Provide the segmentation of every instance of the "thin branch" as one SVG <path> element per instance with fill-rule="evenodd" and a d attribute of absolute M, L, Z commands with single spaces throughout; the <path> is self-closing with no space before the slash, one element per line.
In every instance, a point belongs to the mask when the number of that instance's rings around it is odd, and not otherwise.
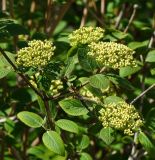
<path fill-rule="evenodd" d="M 136 12 L 139 6 L 137 5 L 139 4 L 135 4 L 133 7 L 133 11 L 131 16 L 129 20 L 129 22 L 124 31 L 125 34 L 128 30 L 132 22 L 133 21 L 136 14 Z"/>
<path fill-rule="evenodd" d="M 41 92 L 38 91 L 29 81 L 26 76 L 21 73 L 18 73 L 18 69 L 15 65 L 10 59 L 2 48 L 0 46 L 0 51 L 5 58 L 17 73 L 27 84 L 28 85 L 32 88 L 32 91 L 33 89 L 35 93 L 41 97 L 43 97 Z"/>
<path fill-rule="evenodd" d="M 138 154 L 138 152 L 136 150 L 136 144 L 138 137 L 138 133 L 137 131 L 134 135 L 134 141 L 132 147 L 131 153 L 128 159 L 129 160 L 136 160 L 136 158 Z"/>
<path fill-rule="evenodd" d="M 10 117 L 6 118 L 8 117 L 2 118 L 0 119 L 0 123 L 2 123 L 6 122 L 7 119 L 13 120 L 13 122 L 16 118 L 16 116 L 11 116 L 13 117 Z"/>
<path fill-rule="evenodd" d="M 123 18 L 124 13 L 126 8 L 126 4 L 123 4 L 122 7 L 121 12 L 120 10 L 119 14 L 117 18 L 116 17 L 115 28 L 118 29 L 122 18 Z"/>
<path fill-rule="evenodd" d="M 80 27 L 83 27 L 85 25 L 88 13 L 87 5 L 88 1 L 86 1 L 86 5 L 83 10 L 83 15 L 81 21 Z"/>
<path fill-rule="evenodd" d="M 153 84 L 148 88 L 144 91 L 138 96 L 134 99 L 132 100 L 130 104 L 133 104 L 134 103 L 140 98 L 144 95 L 150 90 L 155 87 L 155 83 Z"/>
<path fill-rule="evenodd" d="M 11 150 L 12 154 L 15 158 L 17 160 L 23 160 L 21 156 L 17 150 L 15 150 L 17 149 L 12 146 L 9 146 L 9 147 Z"/>
<path fill-rule="evenodd" d="M 65 14 L 68 10 L 71 5 L 74 1 L 75 0 L 68 0 L 60 9 L 60 11 L 58 15 L 54 21 L 53 20 L 51 24 L 49 28 L 48 26 L 46 33 L 47 31 L 49 38 L 53 33 L 58 24 L 64 16 Z"/>
<path fill-rule="evenodd" d="M 101 0 L 101 9 L 100 10 L 102 17 L 104 17 L 105 11 L 105 4 L 106 0 Z"/>
<path fill-rule="evenodd" d="M 2 9 L 1 7 L 2 11 L 6 11 L 6 0 L 2 0 L 1 4 L 2 2 Z"/>
<path fill-rule="evenodd" d="M 49 124 L 48 124 L 50 127 L 51 130 L 54 126 L 53 127 L 53 122 L 51 118 L 51 112 L 49 106 L 48 100 L 44 99 L 44 101 L 43 99 L 46 111 L 47 120 Z"/>

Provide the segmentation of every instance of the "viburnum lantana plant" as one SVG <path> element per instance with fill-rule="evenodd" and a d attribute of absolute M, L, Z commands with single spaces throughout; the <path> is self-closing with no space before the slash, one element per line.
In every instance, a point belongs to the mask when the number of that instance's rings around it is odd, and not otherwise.
<path fill-rule="evenodd" d="M 135 52 L 124 44 L 116 42 L 110 42 L 105 40 L 104 37 L 106 30 L 99 27 L 83 27 L 74 31 L 69 35 L 68 39 L 70 43 L 70 49 L 65 54 L 64 59 L 60 59 L 55 55 L 56 47 L 54 41 L 48 40 L 33 40 L 29 41 L 26 47 L 19 50 L 16 57 L 15 64 L 15 70 L 24 80 L 36 94 L 38 97 L 37 105 L 41 108 L 36 111 L 22 111 L 18 113 L 17 117 L 24 123 L 30 127 L 35 128 L 43 127 L 42 141 L 47 148 L 59 156 L 70 159 L 79 159 L 85 155 L 91 159 L 91 154 L 87 151 L 91 149 L 92 151 L 97 142 L 99 145 L 108 149 L 110 144 L 115 144 L 120 141 L 120 137 L 127 137 L 128 141 L 130 141 L 135 133 L 143 133 L 142 128 L 145 122 L 136 107 L 128 101 L 127 97 L 122 93 L 121 86 L 122 84 L 126 84 L 126 89 L 131 89 L 128 80 L 119 76 L 118 72 L 121 68 L 130 66 L 133 69 L 138 66 L 137 60 L 134 56 Z"/>

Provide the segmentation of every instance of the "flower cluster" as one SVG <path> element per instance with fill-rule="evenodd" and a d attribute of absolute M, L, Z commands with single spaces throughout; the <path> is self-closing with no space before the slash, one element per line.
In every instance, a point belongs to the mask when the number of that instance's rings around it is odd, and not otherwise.
<path fill-rule="evenodd" d="M 42 41 L 40 40 L 33 40 L 28 42 L 28 47 L 23 48 L 18 51 L 17 56 L 16 62 L 18 66 L 29 67 L 41 67 L 47 65 L 47 64 L 51 59 L 51 58 L 54 53 L 55 47 L 54 47 L 52 42 L 47 40 Z"/>
<path fill-rule="evenodd" d="M 109 67 L 114 69 L 118 69 L 122 67 L 129 66 L 136 66 L 136 63 L 133 57 L 134 51 L 129 48 L 126 46 L 122 44 L 120 44 L 113 42 L 99 42 L 97 43 L 93 42 L 87 46 L 89 47 L 88 55 L 94 58 L 100 64 L 104 66 Z"/>
<path fill-rule="evenodd" d="M 103 108 L 99 111 L 100 115 L 100 117 L 99 118 L 102 123 L 103 126 L 106 127 L 110 127 L 115 129 L 118 130 L 124 131 L 124 134 L 131 135 L 136 131 L 143 125 L 143 121 L 142 121 L 140 116 L 133 105 L 130 105 L 123 101 L 122 102 L 116 103 L 105 104 L 105 108 Z"/>
<path fill-rule="evenodd" d="M 51 85 L 49 90 L 51 91 L 51 95 L 55 95 L 59 93 L 59 91 L 63 89 L 63 82 L 60 80 L 52 80 L 51 83 Z"/>
<path fill-rule="evenodd" d="M 92 42 L 97 42 L 102 38 L 104 34 L 104 30 L 102 28 L 98 27 L 95 28 L 90 26 L 91 27 L 83 27 L 74 31 L 73 32 L 73 33 L 69 35 L 69 38 L 71 46 L 76 46 L 80 44 L 90 44 Z"/>
<path fill-rule="evenodd" d="M 88 98 L 89 99 L 97 103 L 101 102 L 100 101 L 100 99 L 96 96 L 93 95 L 88 89 L 84 87 L 84 88 L 81 89 L 80 92 L 81 95 Z"/>

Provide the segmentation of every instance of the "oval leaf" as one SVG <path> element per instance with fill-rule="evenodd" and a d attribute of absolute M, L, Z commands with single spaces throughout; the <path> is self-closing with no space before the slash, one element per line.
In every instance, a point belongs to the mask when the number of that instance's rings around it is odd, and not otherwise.
<path fill-rule="evenodd" d="M 108 77 L 107 79 L 104 75 L 100 74 L 96 74 L 96 75 L 90 77 L 89 79 L 90 85 L 96 88 L 103 89 L 107 89 L 109 87 L 110 83 L 108 79 Z"/>
<path fill-rule="evenodd" d="M 65 156 L 65 151 L 64 144 L 61 138 L 57 132 L 53 131 L 48 131 L 44 133 L 42 139 L 45 146 L 49 149 L 55 153 L 56 153 L 62 156 Z"/>
<path fill-rule="evenodd" d="M 150 151 L 154 149 L 154 147 L 152 143 L 146 135 L 142 132 L 140 132 L 138 136 L 139 141 L 142 145 L 147 151 Z"/>
<path fill-rule="evenodd" d="M 37 128 L 42 126 L 43 122 L 43 119 L 38 115 L 32 112 L 24 111 L 23 111 L 19 113 L 18 112 L 17 116 L 20 120 L 28 126 L 33 128 Z"/>
<path fill-rule="evenodd" d="M 77 116 L 84 115 L 88 113 L 88 110 L 84 107 L 86 106 L 83 106 L 81 102 L 79 100 L 73 99 L 65 99 L 67 100 L 63 100 L 59 102 L 60 107 L 68 114 L 73 116 Z"/>
<path fill-rule="evenodd" d="M 126 77 L 131 75 L 137 72 L 142 68 L 138 67 L 135 67 L 128 66 L 120 68 L 119 73 L 120 76 L 122 77 Z"/>
<path fill-rule="evenodd" d="M 93 60 L 95 59 L 93 59 L 87 55 L 87 51 L 88 53 L 87 49 L 81 48 L 79 49 L 78 50 L 78 59 L 80 64 L 83 69 L 89 72 L 93 72 L 97 67 L 97 65 L 96 61 Z"/>
<path fill-rule="evenodd" d="M 84 152 L 82 153 L 81 154 L 80 160 L 93 160 L 91 156 L 87 153 Z"/>
<path fill-rule="evenodd" d="M 112 135 L 114 131 L 113 130 L 112 128 L 108 127 L 106 128 L 101 129 L 99 137 L 108 145 L 110 145 L 114 140 L 114 136 Z"/>
<path fill-rule="evenodd" d="M 104 100 L 105 105 L 106 104 L 113 103 L 117 103 L 121 101 L 125 101 L 121 98 L 116 96 L 108 96 L 110 97 L 106 97 Z"/>
<path fill-rule="evenodd" d="M 70 120 L 65 119 L 61 119 L 57 121 L 56 120 L 56 125 L 62 129 L 70 132 L 77 133 L 79 132 L 78 125 L 74 122 Z"/>
<path fill-rule="evenodd" d="M 155 50 L 153 50 L 148 53 L 146 58 L 146 62 L 155 62 Z"/>
<path fill-rule="evenodd" d="M 88 136 L 87 135 L 83 135 L 81 140 L 78 146 L 79 151 L 80 151 L 88 147 L 90 143 L 90 140 Z"/>

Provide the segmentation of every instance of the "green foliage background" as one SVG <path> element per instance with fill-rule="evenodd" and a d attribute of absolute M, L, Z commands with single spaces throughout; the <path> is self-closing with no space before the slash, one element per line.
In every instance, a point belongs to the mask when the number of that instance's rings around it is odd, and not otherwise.
<path fill-rule="evenodd" d="M 105 159 L 112 160 L 135 160 L 155 160 L 155 154 L 155 76 L 155 4 L 154 0 L 95 0 L 43 0 L 2 0 L 0 6 L 0 67 L 0 159 L 4 160 L 101 160 Z M 105 29 L 105 35 L 101 41 L 111 41 L 124 44 L 136 51 L 135 56 L 139 66 L 135 68 L 129 67 L 125 67 L 118 70 L 109 70 L 105 72 L 97 69 L 95 64 L 87 57 L 85 48 L 70 47 L 68 36 L 71 32 L 83 26 L 99 26 Z M 98 104 L 89 97 L 83 97 L 80 91 L 84 86 L 96 97 L 102 99 L 102 103 L 106 103 L 117 102 L 123 99 L 129 103 L 133 102 L 138 111 L 144 120 L 144 125 L 141 132 L 137 133 L 133 136 L 126 136 L 122 132 L 113 130 L 112 128 L 104 128 L 98 118 L 98 111 L 102 108 L 102 104 Z M 14 64 L 16 56 L 18 50 L 26 46 L 28 41 L 34 39 L 42 40 L 47 39 L 52 40 L 56 48 L 54 57 L 47 67 L 44 68 L 43 73 L 37 80 L 39 93 L 44 95 L 40 97 L 21 77 L 21 73 L 29 80 L 37 71 L 33 68 L 29 69 L 23 68 L 16 71 L 6 59 L 2 53 L 4 52 Z M 59 94 L 53 95 L 49 98 L 47 91 L 52 80 L 62 80 L 63 89 L 58 90 Z M 111 90 L 103 93 L 101 89 L 107 89 L 110 84 Z M 135 99 L 135 98 L 140 95 L 139 99 Z M 149 90 L 145 92 L 148 87 Z M 69 97 L 69 99 L 64 98 Z"/>

